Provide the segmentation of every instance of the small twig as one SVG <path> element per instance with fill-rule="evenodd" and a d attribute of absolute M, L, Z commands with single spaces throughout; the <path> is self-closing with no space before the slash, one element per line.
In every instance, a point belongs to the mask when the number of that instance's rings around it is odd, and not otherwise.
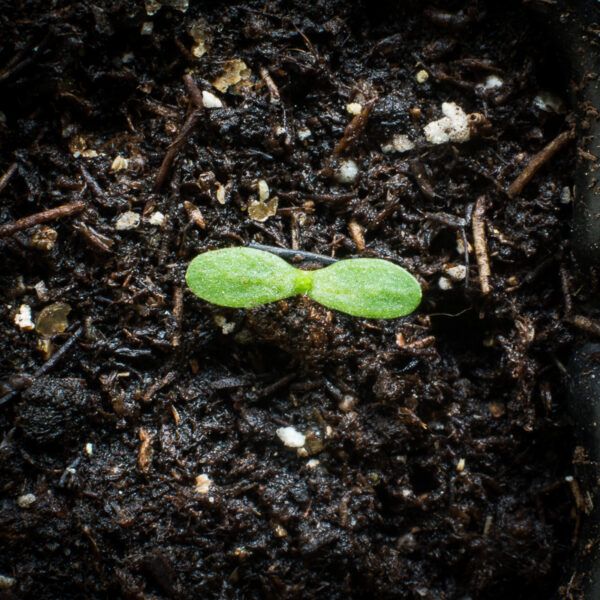
<path fill-rule="evenodd" d="M 481 196 L 477 200 L 472 217 L 472 223 L 474 242 L 474 248 L 479 269 L 479 273 L 481 289 L 483 294 L 488 294 L 491 290 L 489 279 L 491 274 L 487 250 L 484 216 L 485 210 L 485 196 Z"/>
<path fill-rule="evenodd" d="M 150 402 L 156 393 L 176 380 L 176 373 L 173 371 L 171 371 L 162 378 L 153 384 L 142 398 L 142 402 L 146 403 Z"/>
<path fill-rule="evenodd" d="M 96 180 L 83 165 L 80 165 L 80 170 L 84 179 L 90 188 L 94 197 L 104 206 L 109 206 L 111 203 L 102 189 Z"/>
<path fill-rule="evenodd" d="M 337 261 L 337 259 L 309 252 L 276 247 L 250 242 L 248 247 L 269 252 L 289 260 L 292 260 L 298 257 L 302 259 L 301 262 L 315 262 L 326 265 L 332 264 Z"/>
<path fill-rule="evenodd" d="M 189 95 L 196 108 L 194 111 L 189 114 L 177 137 L 167 150 L 156 177 L 154 188 L 155 191 L 159 191 L 163 185 L 174 160 L 189 135 L 199 122 L 203 105 L 202 94 L 190 75 L 186 74 L 183 78 L 184 84 Z"/>
<path fill-rule="evenodd" d="M 161 164 L 155 180 L 154 190 L 159 191 L 162 187 L 166 179 L 173 162 L 190 133 L 200 121 L 200 114 L 197 110 L 189 115 L 181 129 L 179 135 L 169 147 Z"/>
<path fill-rule="evenodd" d="M 509 197 L 513 198 L 518 196 L 535 175 L 540 168 L 546 163 L 560 150 L 576 137 L 574 131 L 570 130 L 560 134 L 548 144 L 530 160 L 528 164 L 524 169 L 508 188 L 507 193 Z"/>
<path fill-rule="evenodd" d="M 346 127 L 342 138 L 334 150 L 334 154 L 338 154 L 352 145 L 361 134 L 365 128 L 367 123 L 368 117 L 372 109 L 376 99 L 372 99 L 365 105 L 360 113 L 354 117 Z"/>
<path fill-rule="evenodd" d="M 171 343 L 173 347 L 178 347 L 180 344 L 183 315 L 183 289 L 180 285 L 174 288 L 174 301 L 173 314 L 175 329 Z"/>
<path fill-rule="evenodd" d="M 82 235 L 83 238 L 96 248 L 104 252 L 111 252 L 112 247 L 115 243 L 113 239 L 97 231 L 92 227 L 83 222 L 77 222 L 73 224 L 73 229 Z"/>
<path fill-rule="evenodd" d="M 273 394 L 286 386 L 290 383 L 296 378 L 297 374 L 295 373 L 291 373 L 284 376 L 278 380 L 259 391 L 257 395 L 259 399 L 260 398 L 271 396 Z"/>
<path fill-rule="evenodd" d="M 0 178 L 0 193 L 2 192 L 17 169 L 17 162 L 13 162 L 9 167 L 5 173 Z"/>
<path fill-rule="evenodd" d="M 206 223 L 203 216 L 201 212 L 192 202 L 188 201 L 184 201 L 184 207 L 191 222 L 192 222 L 196 225 L 202 229 L 205 229 Z"/>
<path fill-rule="evenodd" d="M 184 84 L 189 95 L 191 99 L 196 106 L 200 110 L 204 108 L 202 94 L 200 90 L 194 81 L 190 74 L 185 74 L 183 77 Z"/>
<path fill-rule="evenodd" d="M 423 214 L 426 218 L 434 222 L 442 224 L 454 229 L 463 229 L 467 225 L 467 221 L 462 217 L 457 216 L 447 213 L 441 212 L 435 213 L 427 212 Z"/>
<path fill-rule="evenodd" d="M 55 367 L 58 363 L 72 347 L 81 336 L 84 330 L 83 326 L 80 326 L 73 334 L 70 339 L 66 342 L 55 352 L 51 358 L 35 371 L 31 379 L 34 381 L 47 373 Z M 18 393 L 15 389 L 0 398 L 0 406 L 1 406 L 15 397 Z"/>
<path fill-rule="evenodd" d="M 68 216 L 83 211 L 86 205 L 83 201 L 78 201 L 73 203 L 63 205 L 34 214 L 5 225 L 0 226 L 0 237 L 11 235 L 19 231 L 30 228 L 41 223 L 55 220 L 59 218 Z"/>
<path fill-rule="evenodd" d="M 420 190 L 430 200 L 440 199 L 440 196 L 435 191 L 432 185 L 427 178 L 427 174 L 423 165 L 420 161 L 415 159 L 416 160 L 411 161 L 409 171 Z"/>
<path fill-rule="evenodd" d="M 270 98 L 270 102 L 273 104 L 278 104 L 280 101 L 280 95 L 279 91 L 277 87 L 266 68 L 261 67 L 260 71 L 261 77 L 267 88 L 269 92 Z"/>
<path fill-rule="evenodd" d="M 566 321 L 572 325 L 586 332 L 596 336 L 600 336 L 600 323 L 596 320 L 586 317 L 582 315 L 574 315 L 566 318 Z"/>
<path fill-rule="evenodd" d="M 51 32 L 48 32 L 39 44 L 31 46 L 20 52 L 10 60 L 0 72 L 0 82 L 3 82 L 18 73 L 31 64 L 41 56 L 43 50 L 46 46 L 51 38 Z M 24 57 L 28 51 L 29 56 Z"/>
<path fill-rule="evenodd" d="M 561 285 L 564 301 L 565 309 L 565 313 L 567 314 L 571 313 L 573 308 L 569 282 L 569 275 L 567 270 L 564 264 L 561 264 L 560 270 L 559 270 Z"/>

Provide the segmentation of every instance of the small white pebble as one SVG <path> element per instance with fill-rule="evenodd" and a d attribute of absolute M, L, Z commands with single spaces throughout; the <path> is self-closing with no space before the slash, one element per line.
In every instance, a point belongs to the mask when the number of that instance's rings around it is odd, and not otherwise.
<path fill-rule="evenodd" d="M 298 431 L 293 427 L 284 427 L 276 429 L 276 433 L 285 446 L 293 448 L 300 448 L 304 446 L 306 440 L 306 436 Z"/>
<path fill-rule="evenodd" d="M 216 96 L 210 92 L 206 91 L 202 91 L 203 106 L 208 109 L 215 108 L 221 108 L 223 105 L 222 101 Z"/>
<path fill-rule="evenodd" d="M 43 279 L 36 284 L 34 286 L 38 299 L 43 302 L 47 302 L 49 299 L 47 287 Z"/>
<path fill-rule="evenodd" d="M 312 134 L 311 130 L 305 127 L 298 130 L 297 131 L 297 136 L 300 141 L 303 141 L 310 137 Z"/>
<path fill-rule="evenodd" d="M 465 265 L 452 265 L 444 267 L 444 272 L 448 277 L 454 281 L 460 281 L 466 279 L 467 269 Z"/>
<path fill-rule="evenodd" d="M 111 165 L 111 170 L 113 171 L 117 171 L 127 169 L 129 163 L 128 159 L 125 158 L 120 155 L 117 155 L 114 159 Z"/>
<path fill-rule="evenodd" d="M 13 578 L 8 576 L 0 575 L 0 591 L 6 591 L 13 587 L 16 583 L 16 580 Z"/>
<path fill-rule="evenodd" d="M 552 92 L 546 91 L 540 91 L 535 97 L 533 102 L 536 107 L 546 112 L 562 113 L 566 112 L 566 106 L 562 98 Z"/>
<path fill-rule="evenodd" d="M 346 109 L 349 114 L 353 115 L 357 115 L 361 113 L 363 108 L 361 104 L 356 102 L 353 102 L 346 105 Z"/>
<path fill-rule="evenodd" d="M 226 187 L 219 183 L 217 183 L 217 186 L 216 197 L 219 204 L 224 205 L 226 202 Z"/>
<path fill-rule="evenodd" d="M 34 329 L 34 324 L 31 318 L 31 309 L 28 305 L 24 304 L 19 307 L 19 309 L 14 318 L 15 324 L 22 329 L 29 330 Z"/>
<path fill-rule="evenodd" d="M 198 494 L 206 494 L 209 490 L 213 483 L 209 477 L 205 474 L 200 474 L 202 475 L 197 476 L 195 482 L 195 489 Z"/>
<path fill-rule="evenodd" d="M 439 278 L 438 284 L 440 288 L 441 289 L 445 291 L 453 288 L 453 285 L 451 280 L 443 276 Z"/>
<path fill-rule="evenodd" d="M 428 72 L 426 70 L 422 69 L 416 74 L 416 80 L 419 84 L 423 84 L 424 83 L 428 80 L 429 76 Z"/>
<path fill-rule="evenodd" d="M 287 135 L 287 131 L 285 127 L 281 126 L 277 126 L 275 129 L 275 135 L 278 136 Z"/>
<path fill-rule="evenodd" d="M 312 469 L 317 467 L 320 463 L 321 462 L 317 459 L 313 459 L 315 458 L 308 460 L 306 464 L 307 467 Z"/>
<path fill-rule="evenodd" d="M 358 167 L 356 163 L 352 160 L 344 160 L 339 166 L 337 170 L 334 175 L 335 179 L 338 183 L 347 184 L 352 184 L 356 179 L 358 175 Z"/>
<path fill-rule="evenodd" d="M 572 196 L 570 188 L 566 186 L 562 188 L 560 196 L 560 202 L 563 204 L 568 204 L 572 201 Z"/>
<path fill-rule="evenodd" d="M 264 179 L 258 180 L 257 186 L 259 198 L 259 201 L 264 203 L 268 200 L 269 196 L 269 187 L 267 183 Z"/>
<path fill-rule="evenodd" d="M 159 226 L 159 227 L 163 225 L 165 221 L 165 216 L 162 212 L 158 211 L 156 211 L 152 213 L 148 219 L 148 223 L 151 225 L 155 226 Z"/>
<path fill-rule="evenodd" d="M 30 507 L 34 503 L 35 503 L 37 499 L 35 495 L 30 493 L 19 496 L 17 499 L 17 503 L 20 508 L 26 508 Z"/>
<path fill-rule="evenodd" d="M 85 451 L 88 456 L 92 456 L 93 454 L 93 444 L 89 442 L 85 444 Z"/>
<path fill-rule="evenodd" d="M 121 59 L 122 63 L 127 64 L 134 62 L 135 58 L 135 56 L 133 52 L 125 52 L 121 57 Z"/>
<path fill-rule="evenodd" d="M 218 314 L 214 316 L 214 321 L 217 326 L 221 327 L 223 335 L 229 335 L 234 331 L 236 327 L 236 323 L 232 321 L 228 321 L 225 316 Z"/>
<path fill-rule="evenodd" d="M 484 89 L 493 89 L 501 87 L 505 83 L 498 75 L 492 74 L 487 77 L 483 85 Z"/>
<path fill-rule="evenodd" d="M 134 229 L 139 226 L 140 222 L 140 215 L 132 211 L 125 211 L 117 220 L 115 224 L 115 229 L 120 230 L 129 230 Z"/>
<path fill-rule="evenodd" d="M 400 134 L 394 136 L 390 142 L 381 146 L 382 152 L 387 153 L 397 152 L 400 153 L 406 152 L 412 150 L 415 146 L 414 142 L 405 134 Z"/>
<path fill-rule="evenodd" d="M 147 21 L 142 24 L 141 31 L 141 35 L 152 35 L 153 31 L 153 26 L 154 28 L 153 22 L 149 21 Z"/>
<path fill-rule="evenodd" d="M 467 115 L 460 106 L 455 103 L 448 102 L 442 104 L 442 112 L 445 116 L 438 120 L 431 122 L 425 126 L 424 131 L 427 141 L 434 144 L 440 144 L 450 142 L 464 143 L 470 139 L 470 132 Z"/>

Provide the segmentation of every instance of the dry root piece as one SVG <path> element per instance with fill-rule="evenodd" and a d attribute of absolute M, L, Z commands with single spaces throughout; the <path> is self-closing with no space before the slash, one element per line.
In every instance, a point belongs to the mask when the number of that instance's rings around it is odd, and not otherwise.
<path fill-rule="evenodd" d="M 140 427 L 139 433 L 139 437 L 141 441 L 138 457 L 138 465 L 143 472 L 147 472 L 151 466 L 153 451 L 151 444 L 154 436 L 145 429 Z"/>
<path fill-rule="evenodd" d="M 202 229 L 205 229 L 206 223 L 203 216 L 201 212 L 193 203 L 188 201 L 184 201 L 184 207 L 187 213 L 189 220 Z"/>
<path fill-rule="evenodd" d="M 567 321 L 572 325 L 576 327 L 581 330 L 596 336 L 600 337 L 600 324 L 597 320 L 586 317 L 582 315 L 574 315 L 567 318 Z"/>
<path fill-rule="evenodd" d="M 362 109 L 360 113 L 355 116 L 346 127 L 342 138 L 334 150 L 334 154 L 338 154 L 352 145 L 364 130 L 367 123 L 368 117 L 375 103 L 375 98 L 367 103 Z"/>
<path fill-rule="evenodd" d="M 481 289 L 483 294 L 487 294 L 491 291 L 491 287 L 489 281 L 491 274 L 487 249 L 484 215 L 485 211 L 485 196 L 481 196 L 477 200 L 473 214 L 472 222 L 474 241 L 474 247 L 479 270 L 479 274 Z"/>
<path fill-rule="evenodd" d="M 0 226 L 0 237 L 11 235 L 19 231 L 32 227 L 41 223 L 52 221 L 64 217 L 83 211 L 86 205 L 83 201 L 79 201 L 69 204 L 67 204 L 40 212 L 18 220 L 11 223 Z"/>
<path fill-rule="evenodd" d="M 358 250 L 364 250 L 366 246 L 363 230 L 359 223 L 353 220 L 349 224 L 349 230 Z"/>
<path fill-rule="evenodd" d="M 531 181 L 540 168 L 552 158 L 556 153 L 567 145 L 571 141 L 576 137 L 574 131 L 570 130 L 560 134 L 555 138 L 533 157 L 526 167 L 509 187 L 507 191 L 509 197 L 513 198 L 519 195 L 527 184 Z"/>

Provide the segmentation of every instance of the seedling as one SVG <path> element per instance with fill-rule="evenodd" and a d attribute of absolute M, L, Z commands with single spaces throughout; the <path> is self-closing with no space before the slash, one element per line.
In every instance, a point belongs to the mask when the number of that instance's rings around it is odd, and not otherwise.
<path fill-rule="evenodd" d="M 239 247 L 206 252 L 194 258 L 187 269 L 186 280 L 188 287 L 199 297 L 217 305 L 240 308 L 248 308 L 305 293 L 314 300 L 330 308 L 355 316 L 371 318 L 394 318 L 408 314 L 415 310 L 421 301 L 421 289 L 415 278 L 404 269 L 386 260 L 362 258 L 342 260 L 319 270 L 307 271 L 295 268 L 276 255 L 256 249 Z"/>

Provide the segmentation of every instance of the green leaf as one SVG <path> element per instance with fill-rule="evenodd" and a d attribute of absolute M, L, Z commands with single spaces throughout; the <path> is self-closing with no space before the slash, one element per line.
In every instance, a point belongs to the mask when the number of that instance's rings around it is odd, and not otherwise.
<path fill-rule="evenodd" d="M 223 306 L 247 308 L 275 301 L 299 294 L 306 294 L 316 301 L 328 307 L 355 316 L 371 318 L 393 318 L 409 314 L 418 306 L 421 300 L 421 289 L 415 278 L 402 268 L 388 261 L 376 259 L 355 259 L 343 260 L 320 270 L 308 271 L 296 269 L 274 254 L 250 248 L 229 248 L 204 253 L 193 259 L 186 272 L 186 281 L 191 290 L 202 299 Z"/>
<path fill-rule="evenodd" d="M 420 287 L 416 279 L 404 269 L 386 260 L 358 258 L 340 261 L 313 273 L 312 287 L 308 293 L 311 298 L 328 307 L 355 316 L 371 318 L 394 318 L 408 314 L 415 310 L 420 303 L 422 295 Z"/>
<path fill-rule="evenodd" d="M 192 292 L 201 298 L 217 305 L 240 308 L 246 308 L 283 299 L 305 291 L 310 284 L 302 275 L 308 272 L 299 271 L 274 254 L 249 248 L 228 248 L 203 253 L 192 260 L 186 272 L 186 282 Z"/>

